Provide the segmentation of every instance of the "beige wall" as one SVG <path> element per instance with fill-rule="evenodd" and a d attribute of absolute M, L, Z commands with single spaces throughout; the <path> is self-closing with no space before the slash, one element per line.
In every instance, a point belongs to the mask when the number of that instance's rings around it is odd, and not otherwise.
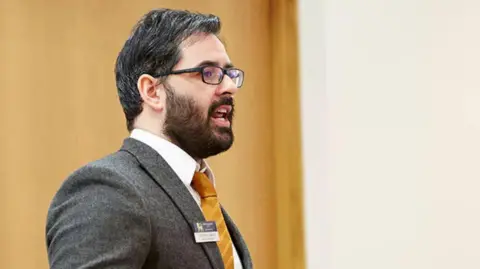
<path fill-rule="evenodd" d="M 397 269 L 404 268 L 421 269 L 480 268 L 480 109 L 480 33 L 480 2 L 467 0 L 379 1 L 375 0 L 359 1 L 335 0 L 300 0 L 300 25 L 302 57 L 302 98 L 304 142 L 306 172 L 305 185 L 308 268 L 315 269 Z M 311 132 L 319 134 L 315 138 Z"/>
<path fill-rule="evenodd" d="M 1 124 L 0 139 L 0 216 L 0 269 L 48 268 L 45 246 L 44 231 L 47 208 L 59 184 L 74 168 L 119 148 L 126 134 L 123 114 L 117 99 L 113 71 L 115 58 L 137 19 L 150 8 L 159 7 L 158 1 L 63 1 L 5 0 L 0 2 L 0 120 Z M 269 1 L 186 1 L 161 1 L 163 6 L 215 13 L 222 17 L 227 47 L 235 64 L 245 69 L 247 82 L 237 96 L 236 143 L 230 151 L 211 160 L 224 204 L 238 224 L 250 248 L 257 268 L 277 268 L 276 229 L 276 211 L 273 146 L 272 104 Z"/>

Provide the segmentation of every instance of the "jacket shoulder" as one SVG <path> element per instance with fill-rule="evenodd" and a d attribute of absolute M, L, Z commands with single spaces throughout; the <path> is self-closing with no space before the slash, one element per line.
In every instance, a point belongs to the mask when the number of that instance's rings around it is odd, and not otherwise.
<path fill-rule="evenodd" d="M 118 152 L 87 164 L 73 172 L 62 184 L 52 200 L 47 214 L 46 237 L 49 260 L 51 268 L 79 268 L 87 264 L 96 268 L 120 260 L 125 261 L 125 265 L 117 268 L 139 268 L 143 262 L 148 253 L 151 237 L 150 219 L 140 192 L 134 184 L 134 179 L 130 171 L 140 170 L 134 168 L 136 164 L 135 158 L 126 152 Z M 121 248 L 110 246 L 122 246 Z M 83 253 L 79 257 L 78 253 Z"/>

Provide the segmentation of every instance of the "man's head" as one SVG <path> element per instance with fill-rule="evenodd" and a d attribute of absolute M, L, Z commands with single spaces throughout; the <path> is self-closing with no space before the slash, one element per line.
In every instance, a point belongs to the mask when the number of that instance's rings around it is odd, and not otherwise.
<path fill-rule="evenodd" d="M 232 66 L 223 44 L 218 37 L 221 28 L 219 17 L 176 10 L 159 9 L 147 13 L 137 24 L 118 57 L 116 65 L 116 78 L 119 97 L 126 117 L 128 130 L 135 128 L 142 128 L 169 139 L 195 158 L 205 158 L 222 152 L 230 148 L 233 142 L 232 122 L 233 114 L 233 97 L 243 82 L 243 72 Z"/>

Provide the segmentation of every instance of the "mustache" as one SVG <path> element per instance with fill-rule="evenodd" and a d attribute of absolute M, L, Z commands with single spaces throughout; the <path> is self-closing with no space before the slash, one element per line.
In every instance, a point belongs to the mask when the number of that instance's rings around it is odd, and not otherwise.
<path fill-rule="evenodd" d="M 233 114 L 234 110 L 234 101 L 232 97 L 224 97 L 214 102 L 210 105 L 208 113 L 209 117 L 213 115 L 213 113 L 219 106 L 224 105 L 228 105 L 232 107 L 230 114 Z"/>

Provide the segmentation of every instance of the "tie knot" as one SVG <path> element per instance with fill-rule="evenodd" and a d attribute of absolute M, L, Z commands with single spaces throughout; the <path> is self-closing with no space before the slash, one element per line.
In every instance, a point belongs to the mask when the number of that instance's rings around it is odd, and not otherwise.
<path fill-rule="evenodd" d="M 196 190 L 199 194 L 201 198 L 214 197 L 218 196 L 217 195 L 217 194 L 214 187 L 212 183 L 204 173 L 199 172 L 195 172 L 192 182 L 192 186 L 194 190 Z"/>

